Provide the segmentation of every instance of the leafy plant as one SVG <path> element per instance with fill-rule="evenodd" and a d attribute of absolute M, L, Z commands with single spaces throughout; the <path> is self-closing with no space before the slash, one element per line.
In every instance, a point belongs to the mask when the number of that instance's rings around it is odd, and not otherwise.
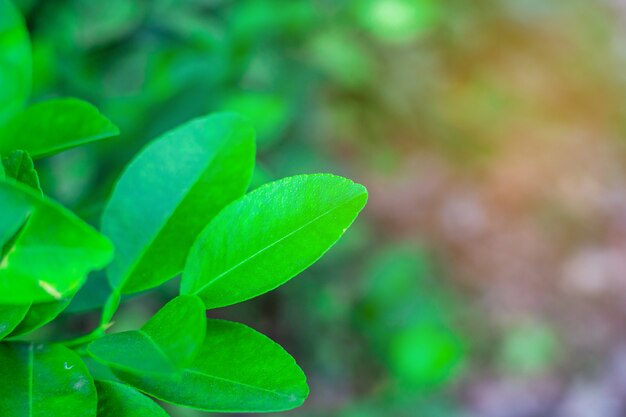
<path fill-rule="evenodd" d="M 206 310 L 237 303 L 261 295 L 288 281 L 317 260 L 341 237 L 367 202 L 367 190 L 347 179 L 327 174 L 301 175 L 272 182 L 246 194 L 255 161 L 255 133 L 249 122 L 233 113 L 218 113 L 193 120 L 157 138 L 143 149 L 122 174 L 102 215 L 102 233 L 42 193 L 33 159 L 45 157 L 66 149 L 117 135 L 117 127 L 89 104 L 75 99 L 55 99 L 27 106 L 31 67 L 27 34 L 22 19 L 8 0 L 0 0 L 0 152 L 4 155 L 0 168 L 0 335 L 0 416 L 7 417 L 163 416 L 167 415 L 150 397 L 181 406 L 216 412 L 260 412 L 288 410 L 302 404 L 308 393 L 306 378 L 291 356 L 276 343 L 242 324 L 206 318 Z M 32 343 L 23 337 L 54 319 L 66 308 L 91 272 L 104 267 L 112 290 L 102 311 L 100 323 L 95 330 L 76 339 L 53 343 Z M 149 290 L 180 274 L 180 293 L 138 330 L 107 334 L 123 296 Z M 112 380 L 97 380 L 84 361 L 90 357 L 112 370 Z"/>

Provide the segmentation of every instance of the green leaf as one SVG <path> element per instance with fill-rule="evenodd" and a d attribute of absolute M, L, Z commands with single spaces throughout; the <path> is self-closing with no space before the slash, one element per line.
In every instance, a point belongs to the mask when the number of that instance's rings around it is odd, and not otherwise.
<path fill-rule="evenodd" d="M 18 305 L 17 306 L 5 305 L 0 306 L 0 340 L 10 334 L 20 323 L 23 320 L 29 309 L 29 305 Z"/>
<path fill-rule="evenodd" d="M 17 150 L 9 153 L 7 157 L 3 157 L 1 162 L 4 169 L 5 176 L 15 179 L 17 181 L 27 185 L 43 194 L 40 184 L 38 173 L 35 169 L 34 164 L 30 156 L 26 151 L 21 150 Z"/>
<path fill-rule="evenodd" d="M 119 134 L 119 129 L 92 105 L 86 102 L 71 98 L 44 101 L 30 106 L 12 118 L 0 132 L 0 152 L 5 153 L 12 150 L 21 149 L 27 150 L 34 159 L 46 156 L 74 147 L 111 137 Z"/>
<path fill-rule="evenodd" d="M 95 417 L 97 408 L 97 395 L 93 381 L 86 367 L 75 353 L 60 345 L 51 345 L 16 343 L 2 343 L 0 347 L 0 380 L 4 382 L 0 387 L 0 416 L 8 417 Z"/>
<path fill-rule="evenodd" d="M 131 387 L 123 384 L 111 381 L 96 381 L 96 386 L 98 394 L 98 417 L 168 417 L 168 414 L 152 400 Z"/>
<path fill-rule="evenodd" d="M 14 337 L 30 333 L 44 326 L 56 318 L 60 313 L 64 311 L 71 301 L 72 297 L 69 296 L 57 301 L 48 302 L 44 303 L 32 304 L 28 310 L 24 318 L 14 330 L 10 333 L 9 337 Z"/>
<path fill-rule="evenodd" d="M 254 297 L 276 288 L 308 267 L 324 254 L 340 237 L 354 220 L 367 201 L 367 190 L 362 186 L 344 178 L 326 174 L 316 174 L 291 177 L 264 185 L 228 206 L 207 226 L 191 249 L 181 283 L 181 292 L 185 294 L 195 294 L 202 298 L 207 308 L 215 308 L 234 304 Z"/>
<path fill-rule="evenodd" d="M 205 332 L 205 310 L 201 300 L 194 296 L 179 296 L 167 304 L 139 330 L 123 332 L 107 335 L 91 343 L 88 347 L 88 352 L 96 359 L 114 368 L 134 372 L 154 374 L 175 373 L 181 368 L 189 364 L 193 359 L 204 338 Z"/>
<path fill-rule="evenodd" d="M 103 214 L 102 225 L 103 232 L 112 239 L 118 252 L 108 271 L 108 276 L 113 288 L 122 288 L 122 293 L 126 294 L 152 288 L 173 277 L 181 272 L 190 247 L 199 233 L 214 216 L 226 205 L 243 194 L 249 183 L 254 163 L 254 133 L 250 125 L 238 116 L 228 113 L 221 113 L 197 119 L 165 134 L 147 146 L 128 167 L 117 184 L 110 201 Z"/>
<path fill-rule="evenodd" d="M 113 370 L 121 380 L 160 400 L 205 411 L 224 412 L 264 412 L 288 410 L 300 406 L 309 394 L 305 376 L 294 360 L 282 347 L 263 335 L 241 324 L 218 320 L 208 320 L 205 340 L 194 361 L 180 373 L 160 376 L 151 376 Z"/>
<path fill-rule="evenodd" d="M 32 66 L 30 43 L 28 33 L 23 18 L 9 0 L 0 0 L 0 125 L 22 108 L 30 94 Z"/>
<path fill-rule="evenodd" d="M 2 202 L 2 216 L 0 216 L 0 304 L 13 305 L 57 301 L 75 292 L 83 283 L 89 271 L 104 267 L 112 258 L 112 247 L 109 241 L 75 215 L 58 204 L 37 194 L 34 190 L 12 180 L 0 180 L 0 202 Z"/>

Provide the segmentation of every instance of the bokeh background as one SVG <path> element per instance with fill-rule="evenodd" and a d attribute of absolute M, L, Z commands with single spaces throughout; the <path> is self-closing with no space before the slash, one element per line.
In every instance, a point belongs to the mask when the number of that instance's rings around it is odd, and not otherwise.
<path fill-rule="evenodd" d="M 367 185 L 371 203 L 345 238 L 315 266 L 278 290 L 245 304 L 208 312 L 213 317 L 236 319 L 270 335 L 294 355 L 309 377 L 311 395 L 304 407 L 283 415 L 295 417 L 618 417 L 626 415 L 626 0 L 144 0 L 18 0 L 33 37 L 35 100 L 70 95 L 91 101 L 122 128 L 120 138 L 66 152 L 39 164 L 44 190 L 96 225 L 105 200 L 122 168 L 147 141 L 184 121 L 213 111 L 230 110 L 244 113 L 258 129 L 259 155 L 253 186 L 295 173 L 335 172 Z M 106 290 L 104 277 L 95 274 L 67 312 L 39 335 L 43 338 L 57 331 L 80 334 L 94 324 Z M 118 330 L 139 326 L 176 291 L 173 282 L 150 294 L 129 299 L 116 317 Z M 175 417 L 193 417 L 205 414 L 170 408 Z"/>

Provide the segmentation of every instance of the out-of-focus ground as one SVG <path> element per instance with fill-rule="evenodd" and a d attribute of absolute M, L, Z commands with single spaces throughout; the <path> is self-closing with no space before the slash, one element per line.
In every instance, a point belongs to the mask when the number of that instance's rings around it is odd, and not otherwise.
<path fill-rule="evenodd" d="M 45 188 L 95 224 L 106 196 L 124 164 L 151 138 L 183 121 L 211 111 L 232 110 L 247 114 L 259 130 L 259 164 L 254 185 L 294 173 L 328 171 L 346 175 L 368 186 L 371 200 L 364 214 L 342 242 L 317 265 L 280 290 L 240 306 L 209 313 L 214 316 L 237 319 L 271 335 L 294 355 L 309 376 L 311 396 L 305 406 L 285 415 L 308 417 L 545 417 L 618 417 L 626 415 L 626 6 L 624 0 L 576 0 L 548 2 L 544 0 L 394 0 L 318 1 L 250 0 L 56 1 L 19 0 L 34 37 L 36 96 L 73 95 L 93 101 L 122 128 L 123 136 L 108 143 L 65 153 L 40 166 Z M 171 293 L 166 285 L 157 295 L 131 299 L 119 318 L 119 327 L 140 325 Z M 84 295 L 58 325 L 76 331 L 90 322 L 79 314 L 96 304 L 103 280 L 96 275 Z M 175 410 L 173 416 L 202 415 Z"/>

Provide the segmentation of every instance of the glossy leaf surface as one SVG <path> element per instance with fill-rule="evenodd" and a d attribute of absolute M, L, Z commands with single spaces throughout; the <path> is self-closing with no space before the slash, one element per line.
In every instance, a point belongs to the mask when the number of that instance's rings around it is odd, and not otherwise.
<path fill-rule="evenodd" d="M 116 371 L 119 378 L 144 392 L 161 400 L 171 403 L 206 411 L 227 412 L 263 412 L 287 410 L 297 407 L 303 403 L 309 393 L 305 376 L 293 359 L 282 347 L 263 335 L 241 324 L 218 320 L 208 320 L 205 340 L 194 361 L 180 373 L 160 376 L 149 376 Z"/>
<path fill-rule="evenodd" d="M 6 157 L 2 157 L 2 164 L 5 176 L 12 178 L 42 193 L 42 191 L 38 175 L 31 157 L 26 151 L 20 150 L 10 152 Z"/>
<path fill-rule="evenodd" d="M 6 383 L 0 384 L 0 416 L 8 417 L 96 417 L 97 395 L 93 381 L 81 359 L 72 351 L 60 345 L 48 345 L 24 343 L 2 343 L 0 347 L 0 380 Z"/>
<path fill-rule="evenodd" d="M 254 133 L 250 125 L 238 116 L 227 112 L 197 119 L 167 133 L 148 145 L 126 169 L 116 186 L 102 219 L 103 232 L 112 239 L 116 248 L 116 256 L 107 273 L 113 288 L 121 287 L 123 293 L 132 293 L 156 286 L 181 272 L 190 247 L 197 236 L 210 220 L 226 205 L 243 194 L 249 184 L 254 162 Z"/>
<path fill-rule="evenodd" d="M 74 147 L 111 137 L 119 134 L 119 129 L 92 105 L 86 102 L 71 98 L 64 98 L 45 101 L 37 103 L 23 110 L 10 120 L 4 128 L 0 130 L 0 152 L 5 153 L 19 148 L 28 151 L 33 158 L 42 157 Z"/>
<path fill-rule="evenodd" d="M 0 304 L 29 304 L 33 302 L 57 301 L 76 291 L 84 281 L 88 272 L 105 266 L 112 257 L 112 246 L 104 237 L 72 213 L 56 203 L 40 196 L 31 188 L 8 179 L 0 180 L 0 202 L 2 202 L 2 215 L 0 221 Z"/>
<path fill-rule="evenodd" d="M 96 386 L 98 394 L 98 417 L 168 417 L 168 414 L 152 400 L 128 385 L 123 384 L 111 381 L 96 381 Z"/>
<path fill-rule="evenodd" d="M 134 372 L 154 374 L 175 373 L 192 361 L 205 337 L 205 311 L 201 300 L 193 296 L 179 296 L 167 304 L 158 312 L 139 330 L 110 334 L 91 343 L 88 348 L 89 353 L 96 359 L 114 368 Z"/>
<path fill-rule="evenodd" d="M 24 21 L 17 10 L 9 0 L 0 0 L 0 125 L 19 110 L 30 96 L 32 64 L 30 42 Z M 0 144 L 0 150 L 4 148 Z"/>
<path fill-rule="evenodd" d="M 323 255 L 339 238 L 354 220 L 367 201 L 367 190 L 362 186 L 345 178 L 324 174 L 291 177 L 264 185 L 228 206 L 207 226 L 192 248 L 182 279 L 181 293 L 200 295 L 207 308 L 222 307 L 249 299 L 274 289 L 302 271 Z"/>

